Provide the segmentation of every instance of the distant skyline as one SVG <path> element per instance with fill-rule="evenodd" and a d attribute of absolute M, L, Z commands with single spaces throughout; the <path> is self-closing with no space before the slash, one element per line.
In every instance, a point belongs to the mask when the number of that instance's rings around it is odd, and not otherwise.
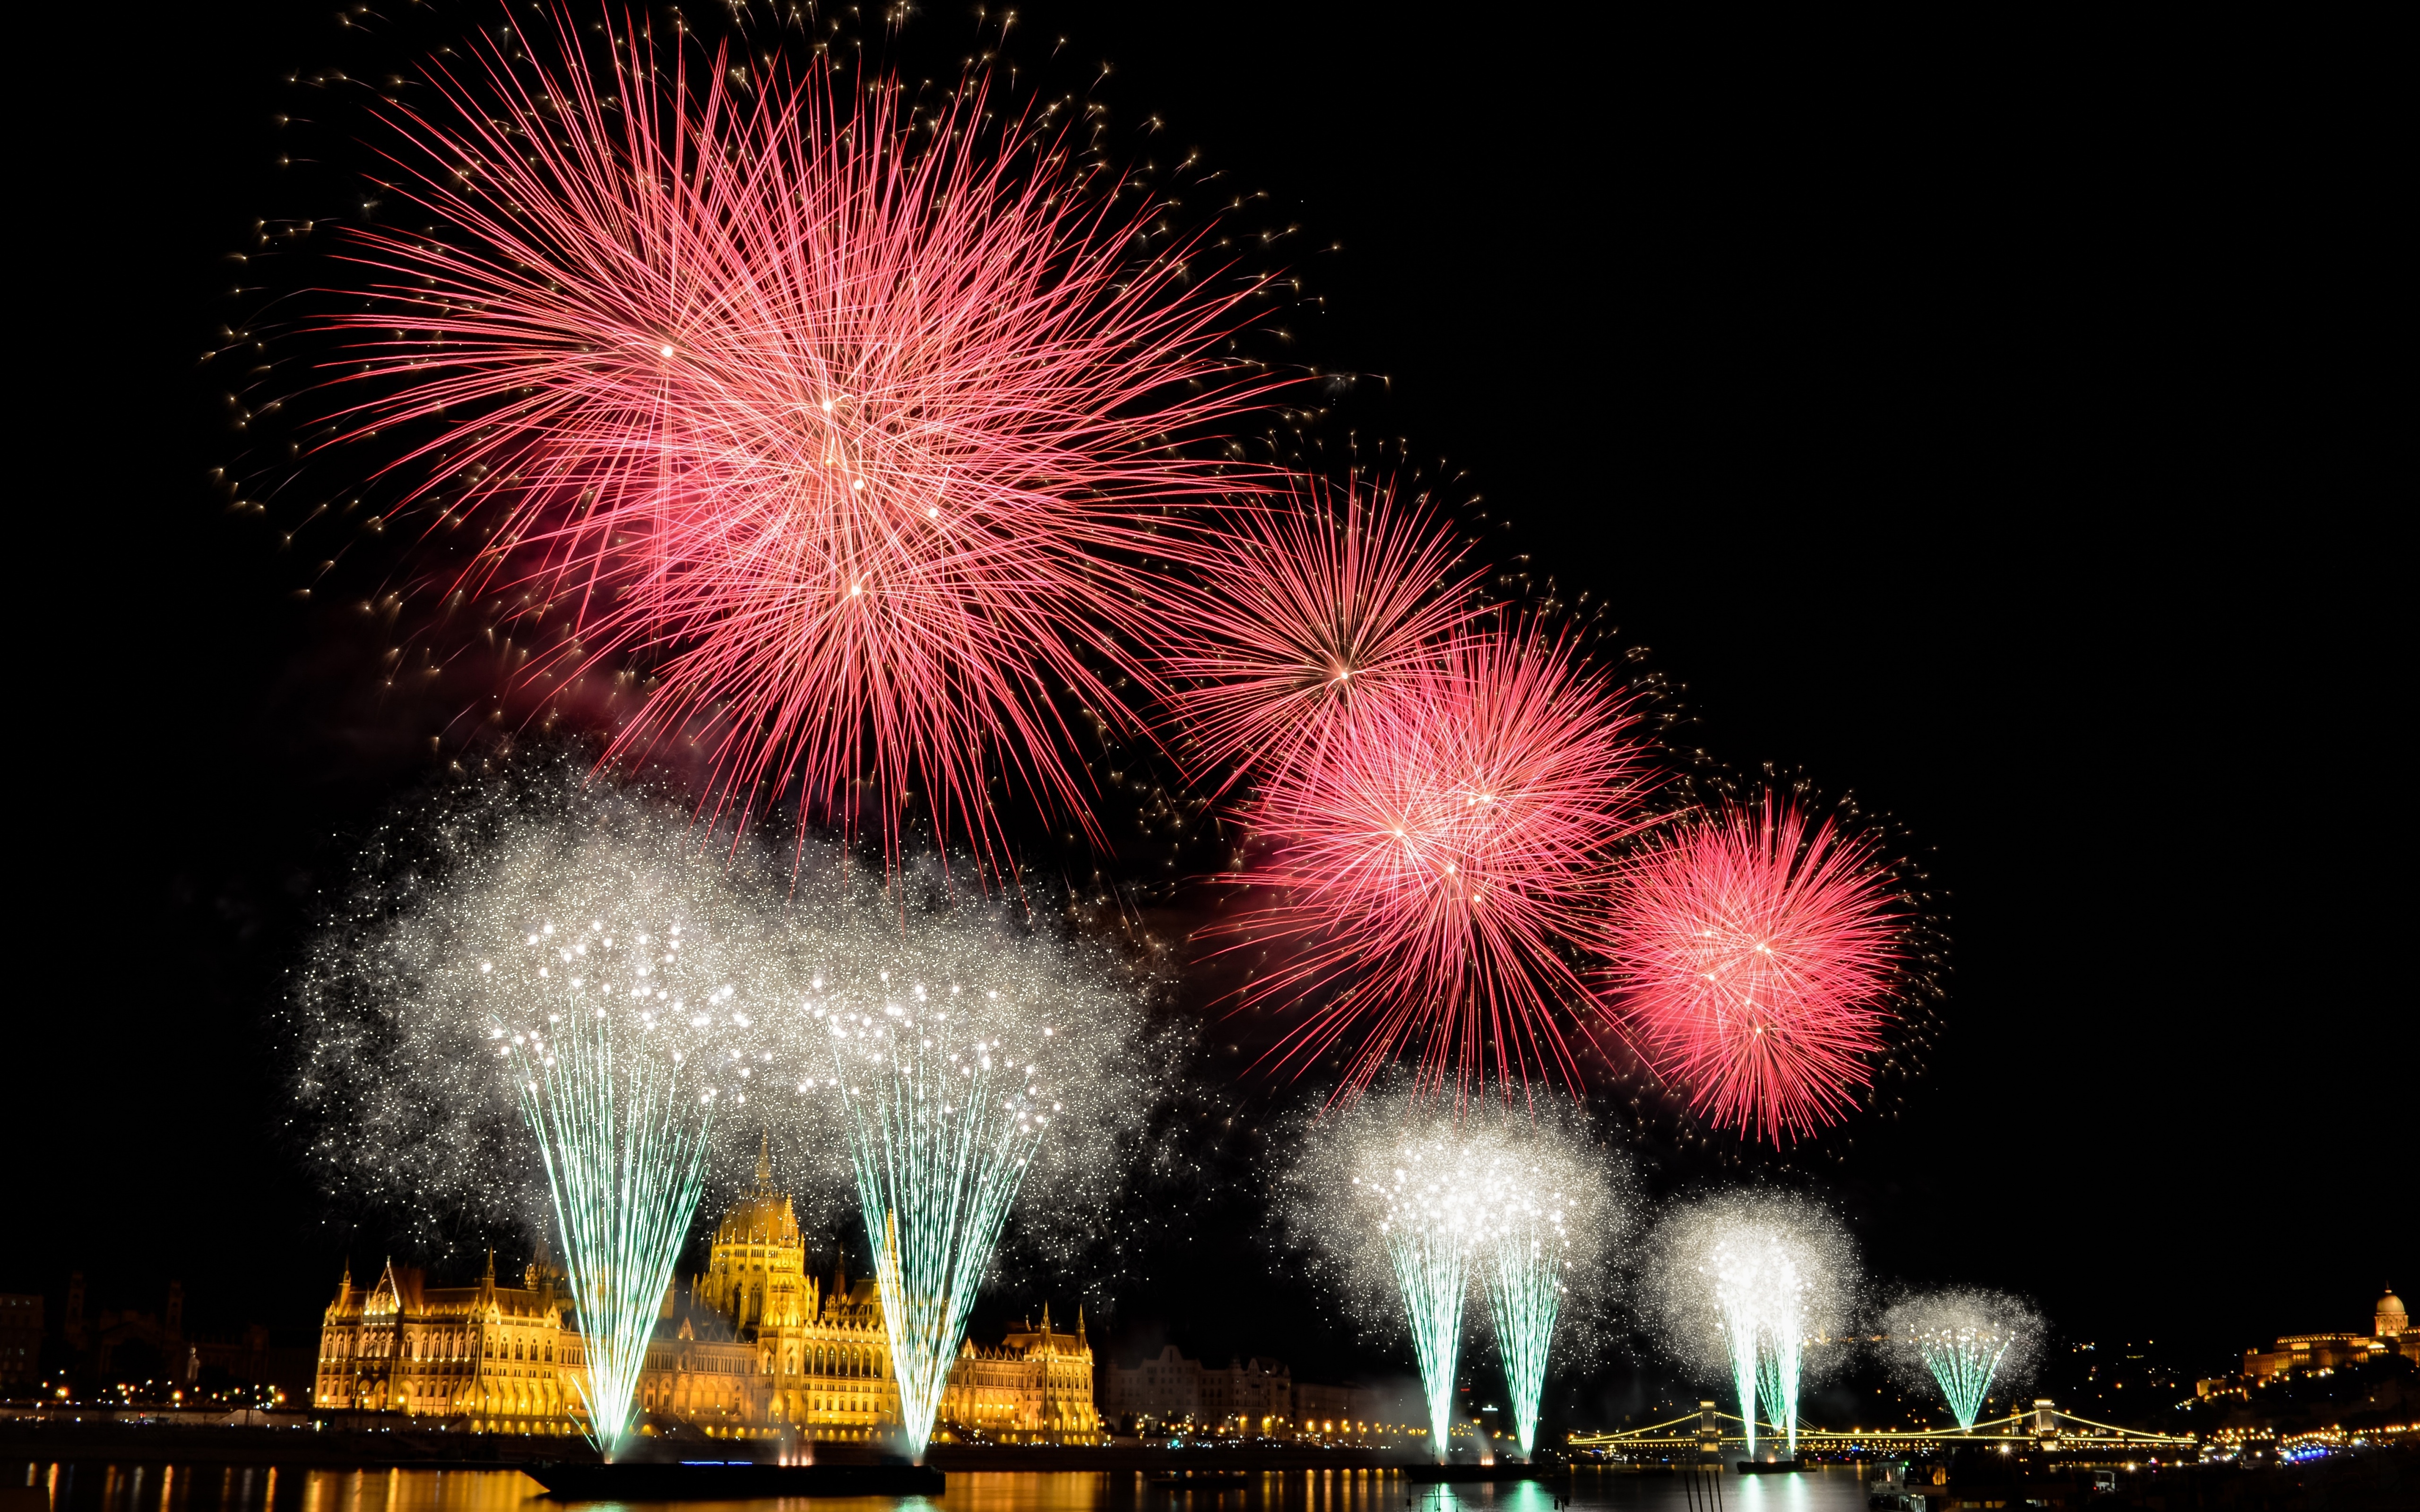
<path fill-rule="evenodd" d="M 1862 1116 L 1776 1161 L 1748 1146 L 1720 1164 L 1672 1147 L 1648 1115 L 1646 1190 L 1658 1199 L 1757 1174 L 1835 1200 L 1878 1281 L 1969 1282 L 2029 1294 L 2066 1338 L 2158 1337 L 2207 1365 L 2288 1332 L 2355 1327 L 2412 1257 L 2400 1094 L 2415 1064 L 2398 955 L 2410 807 L 2390 791 L 2402 595 L 2369 515 L 2410 486 L 2381 388 L 2372 255 L 2340 142 L 2381 140 L 2365 90 L 2331 89 L 2306 112 L 2247 98 L 2152 39 L 1893 39 L 1879 51 L 1782 33 L 1691 36 L 1621 18 L 1423 28 L 1385 8 L 1168 13 L 1047 3 L 1020 6 L 1019 45 L 1113 60 L 1102 93 L 1149 154 L 1195 150 L 1297 235 L 1269 255 L 1321 302 L 1287 315 L 1296 361 L 1367 378 L 1336 387 L 1324 456 L 1389 435 L 1451 484 L 1496 561 L 1587 594 L 1673 689 L 1674 741 L 1750 774 L 1768 762 L 1903 825 L 1942 892 L 1952 964 L 1931 1047 L 1894 1117 Z M 390 1248 L 383 1231 L 342 1227 L 298 1163 L 268 1015 L 357 839 L 427 778 L 423 730 L 360 675 L 376 653 L 334 613 L 299 603 L 275 539 L 219 507 L 206 476 L 237 448 L 199 355 L 223 317 L 245 227 L 285 209 L 274 116 L 297 99 L 282 77 L 352 48 L 321 8 L 271 4 L 178 11 L 109 39 L 110 85 L 49 72 L 32 339 L 21 491 L 42 503 L 20 728 L 36 733 L 23 947 L 36 958 L 8 1051 L 0 1289 L 59 1296 L 80 1269 L 91 1307 L 155 1308 L 180 1278 L 192 1330 L 309 1329 L 349 1254 L 357 1275 Z M 1211 1016 L 1187 1179 L 1151 1193 L 1099 1338 L 1216 1358 L 1274 1353 L 1309 1380 L 1410 1367 L 1355 1335 L 1259 1238 L 1262 1131 L 1313 1089 L 1242 1074 L 1249 1026 Z M 984 1333 L 1087 1279 L 1016 1275 L 976 1316 Z M 899 45 L 954 57 L 966 23 L 933 12 Z M 81 57 L 92 43 L 57 10 L 39 50 Z M 1573 1391 L 1616 1393 L 1638 1378 L 1621 1365 Z"/>

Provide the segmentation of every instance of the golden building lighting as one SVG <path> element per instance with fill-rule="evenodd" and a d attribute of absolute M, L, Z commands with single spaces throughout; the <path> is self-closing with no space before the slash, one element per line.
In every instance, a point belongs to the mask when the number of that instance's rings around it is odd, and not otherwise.
<path fill-rule="evenodd" d="M 636 1395 L 643 1435 L 692 1427 L 709 1437 L 850 1443 L 875 1442 L 896 1432 L 900 1409 L 876 1286 L 836 1271 L 827 1286 L 805 1273 L 805 1247 L 789 1196 L 773 1189 L 768 1156 L 760 1153 L 755 1185 L 717 1224 L 704 1273 L 668 1288 Z M 324 1316 L 314 1393 L 316 1407 L 434 1418 L 462 1431 L 566 1436 L 583 1431 L 581 1338 L 570 1297 L 558 1273 L 533 1262 L 516 1286 L 498 1282 L 491 1254 L 486 1274 L 475 1286 L 429 1287 L 418 1271 L 390 1264 L 370 1288 L 356 1288 L 348 1271 Z M 997 1349 L 965 1344 L 941 1403 L 937 1441 L 977 1436 L 1006 1442 L 1099 1443 L 1103 1432 L 1093 1396 L 1094 1359 L 1080 1313 L 1073 1335 L 1052 1329 L 1047 1304 L 1040 1324 L 1010 1332 Z"/>

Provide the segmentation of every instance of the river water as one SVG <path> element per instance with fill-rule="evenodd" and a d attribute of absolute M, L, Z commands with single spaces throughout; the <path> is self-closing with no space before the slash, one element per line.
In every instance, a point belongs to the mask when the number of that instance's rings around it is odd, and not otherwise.
<path fill-rule="evenodd" d="M 1171 1492 L 1132 1473 L 952 1473 L 941 1498 L 789 1498 L 747 1502 L 677 1504 L 682 1512 L 808 1512 L 812 1504 L 834 1512 L 1558 1512 L 1563 1488 L 1527 1482 L 1451 1487 L 1410 1484 L 1398 1473 L 1363 1470 L 1260 1473 L 1245 1487 Z M 18 1462 L 0 1467 L 8 1504 L 63 1512 L 548 1512 L 565 1504 L 545 1501 L 542 1488 L 517 1471 L 355 1470 L 246 1466 Z M 1572 1512 L 1864 1512 L 1863 1476 L 1857 1467 L 1831 1466 L 1781 1475 L 1686 1477 L 1580 1470 L 1562 1506 Z"/>

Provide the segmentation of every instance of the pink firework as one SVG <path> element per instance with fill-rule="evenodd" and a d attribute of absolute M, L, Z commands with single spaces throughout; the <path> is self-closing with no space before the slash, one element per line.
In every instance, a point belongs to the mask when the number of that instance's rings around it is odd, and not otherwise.
<path fill-rule="evenodd" d="M 1621 880 L 1604 947 L 1613 964 L 1619 1022 L 1662 1076 L 1689 1091 L 1693 1106 L 1721 1126 L 1774 1140 L 1807 1135 L 1848 1111 L 1872 1078 L 1868 1057 L 1881 1050 L 1898 959 L 1900 910 L 1869 842 L 1841 838 L 1827 821 L 1809 836 L 1800 812 L 1769 797 L 1755 808 L 1730 808 L 1702 819 L 1635 859 Z"/>
<path fill-rule="evenodd" d="M 787 789 L 815 816 L 853 825 L 865 809 L 894 850 L 910 802 L 923 803 L 939 838 L 998 854 L 1003 784 L 1091 828 L 1090 786 L 1069 751 L 1069 715 L 1130 728 L 1117 685 L 1150 673 L 1122 648 L 1137 622 L 1139 563 L 1177 555 L 1162 508 L 1236 483 L 1170 447 L 1240 411 L 1264 387 L 1210 354 L 1248 290 L 1214 287 L 1184 246 L 1150 244 L 1159 204 L 1085 163 L 1057 108 L 1001 127 L 980 79 L 921 109 L 892 81 L 844 82 L 823 62 L 752 75 L 724 54 L 693 70 L 627 34 L 599 66 L 558 10 L 551 64 L 496 49 L 429 75 L 435 105 L 390 104 L 399 193 L 436 218 L 436 232 L 356 231 L 366 307 L 325 322 L 352 337 L 339 376 L 368 390 L 343 413 L 343 440 L 399 432 L 430 534 L 484 541 L 473 566 L 444 587 L 551 616 L 555 641 L 522 675 L 554 687 L 635 656 L 655 681 L 607 758 L 638 757 L 676 739 L 703 750 L 719 804 L 746 810 Z"/>
<path fill-rule="evenodd" d="M 1456 570 L 1458 553 L 1443 530 L 1419 506 L 1401 506 L 1388 486 L 1331 487 L 1315 478 L 1296 481 L 1291 498 L 1236 511 L 1203 545 L 1215 565 L 1162 591 L 1167 609 L 1159 652 L 1187 764 L 1199 775 L 1229 766 L 1231 782 L 1249 769 L 1276 779 L 1305 755 L 1314 758 L 1342 723 L 1435 658 L 1444 640 L 1481 611 L 1469 599 L 1480 572 Z"/>
<path fill-rule="evenodd" d="M 1423 1087 L 1523 1086 L 1533 1076 L 1579 1085 L 1579 1065 L 1558 1006 L 1590 996 L 1570 959 L 1604 893 L 1616 844 L 1642 823 L 1648 753 L 1622 696 L 1580 667 L 1572 645 L 1532 625 L 1467 631 L 1357 709 L 1320 750 L 1263 782 L 1244 817 L 1255 829 L 1259 861 L 1233 876 L 1269 899 L 1218 926 L 1219 933 L 1274 949 L 1272 964 L 1246 989 L 1248 1002 L 1303 1005 L 1306 1015 L 1274 1052 L 1281 1063 L 1305 1064 L 1339 1047 L 1348 1052 L 1342 1093 L 1351 1097 L 1399 1057 L 1415 1058 Z"/>

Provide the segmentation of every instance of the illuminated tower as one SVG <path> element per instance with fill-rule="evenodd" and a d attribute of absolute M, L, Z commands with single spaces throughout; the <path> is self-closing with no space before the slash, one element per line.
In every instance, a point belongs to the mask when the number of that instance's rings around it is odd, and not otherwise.
<path fill-rule="evenodd" d="M 804 1246 L 790 1197 L 772 1187 L 768 1134 L 761 1145 L 754 1188 L 729 1211 L 714 1231 L 707 1272 L 697 1281 L 696 1300 L 726 1317 L 738 1337 L 749 1338 L 752 1330 L 796 1327 L 811 1319 L 816 1310 L 813 1286 L 804 1273 Z"/>

